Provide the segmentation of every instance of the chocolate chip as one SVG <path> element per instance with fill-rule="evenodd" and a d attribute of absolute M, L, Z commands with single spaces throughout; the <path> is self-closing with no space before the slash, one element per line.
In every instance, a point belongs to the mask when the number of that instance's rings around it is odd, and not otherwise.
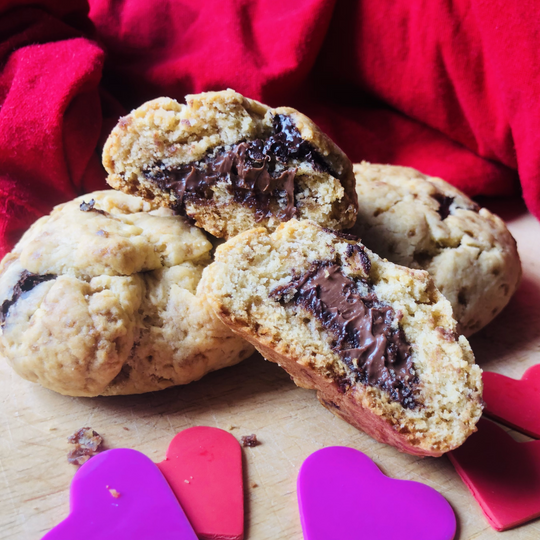
<path fill-rule="evenodd" d="M 13 288 L 11 298 L 4 301 L 0 307 L 0 325 L 5 323 L 8 316 L 9 309 L 16 303 L 23 294 L 30 291 L 41 283 L 57 278 L 55 274 L 47 274 L 41 275 L 32 273 L 26 270 L 23 270 L 19 279 Z"/>
<path fill-rule="evenodd" d="M 84 212 L 89 212 L 91 211 L 102 214 L 102 215 L 106 215 L 106 212 L 102 210 L 95 208 L 95 200 L 91 199 L 87 204 L 84 200 L 80 205 L 80 210 Z"/>

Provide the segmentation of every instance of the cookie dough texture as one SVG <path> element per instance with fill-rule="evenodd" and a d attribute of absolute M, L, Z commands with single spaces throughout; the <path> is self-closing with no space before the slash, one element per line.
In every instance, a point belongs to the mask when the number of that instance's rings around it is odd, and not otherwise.
<path fill-rule="evenodd" d="M 189 216 L 196 224 L 217 237 L 229 237 L 255 226 L 264 226 L 272 230 L 281 222 L 293 217 L 311 219 L 326 227 L 340 229 L 352 227 L 356 214 L 355 182 L 351 163 L 342 151 L 308 118 L 294 109 L 286 107 L 274 109 L 229 90 L 186 96 L 186 105 L 165 97 L 149 101 L 120 120 L 107 140 L 103 155 L 103 163 L 109 174 L 108 181 L 112 187 L 143 197 L 154 204 L 175 208 L 178 213 Z M 218 174 L 215 168 L 216 159 L 230 151 L 249 157 L 245 164 L 220 165 Z M 220 177 L 209 182 L 202 191 L 196 192 L 201 181 L 198 172 L 190 176 L 190 163 L 198 171 Z M 245 155 L 238 145 L 251 145 L 259 140 L 259 156 L 252 145 Z M 293 184 L 277 179 L 290 173 Z M 289 143 L 296 147 L 292 153 L 287 150 Z M 249 170 L 246 178 L 241 169 Z"/>
<path fill-rule="evenodd" d="M 312 222 L 293 220 L 281 225 L 272 235 L 262 228 L 244 232 L 217 248 L 215 262 L 204 270 L 198 292 L 205 294 L 221 320 L 237 333 L 255 345 L 264 357 L 281 365 L 292 377 L 298 386 L 317 390 L 319 399 L 330 411 L 379 440 L 411 454 L 436 456 L 457 447 L 473 432 L 482 412 L 482 392 L 481 370 L 475 363 L 468 341 L 455 333 L 456 326 L 450 304 L 435 287 L 428 273 L 395 265 L 364 249 L 370 264 L 355 256 L 349 246 L 362 246 L 359 242 L 321 228 Z M 397 315 L 393 324 L 399 325 L 408 343 L 417 382 L 414 388 L 415 407 L 405 407 L 385 390 L 353 379 L 350 367 L 335 353 L 335 337 L 308 309 L 276 300 L 275 291 L 281 290 L 320 261 L 331 261 L 340 266 L 342 273 L 354 280 L 359 290 L 369 286 L 379 301 L 391 306 Z"/>
<path fill-rule="evenodd" d="M 63 394 L 85 396 L 143 393 L 193 381 L 211 371 L 237 363 L 252 352 L 252 348 L 225 328 L 195 291 L 204 267 L 210 263 L 212 246 L 201 231 L 165 208 L 154 210 L 141 199 L 111 190 L 89 194 L 56 207 L 51 214 L 40 219 L 28 230 L 14 249 L 0 264 L 0 314 L 1 318 L 0 353 L 22 377 Z"/>
<path fill-rule="evenodd" d="M 479 206 L 460 191 L 441 179 L 427 176 L 411 168 L 364 163 L 354 165 L 359 203 L 358 220 L 351 232 L 359 236 L 367 246 L 394 263 L 429 272 L 437 287 L 452 305 L 454 316 L 458 322 L 458 331 L 469 337 L 488 324 L 506 305 L 517 288 L 521 277 L 521 267 L 515 240 L 499 217 Z"/>

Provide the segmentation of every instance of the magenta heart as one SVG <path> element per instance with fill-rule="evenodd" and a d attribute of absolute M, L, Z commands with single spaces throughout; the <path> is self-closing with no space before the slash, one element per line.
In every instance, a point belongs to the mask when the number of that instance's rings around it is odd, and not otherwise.
<path fill-rule="evenodd" d="M 483 398 L 486 405 L 485 414 L 534 438 L 540 438 L 540 364 L 531 367 L 526 371 L 521 380 L 517 380 L 492 372 L 483 372 L 484 389 Z"/>
<path fill-rule="evenodd" d="M 355 449 L 344 447 L 328 447 L 315 452 L 304 461 L 298 476 L 298 496 L 302 526 L 305 540 L 386 540 L 390 539 L 409 540 L 452 540 L 457 527 L 454 512 L 444 497 L 432 488 L 417 482 L 392 479 L 384 475 L 370 458 Z"/>
<path fill-rule="evenodd" d="M 43 540 L 72 540 L 80 537 L 98 540 L 198 540 L 192 528 L 169 485 L 155 464 L 142 453 L 128 449 L 114 449 L 102 453 L 92 458 L 78 470 L 71 484 L 70 499 L 71 510 L 68 517 L 43 537 Z"/>

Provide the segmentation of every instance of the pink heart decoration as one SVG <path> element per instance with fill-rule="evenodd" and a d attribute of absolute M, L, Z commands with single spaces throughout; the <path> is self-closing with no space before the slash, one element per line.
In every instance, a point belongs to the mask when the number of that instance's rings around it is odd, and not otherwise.
<path fill-rule="evenodd" d="M 540 364 L 528 369 L 520 380 L 513 379 L 493 372 L 483 372 L 484 389 L 483 398 L 486 404 L 485 411 L 486 415 L 535 438 L 540 438 Z"/>
<path fill-rule="evenodd" d="M 506 530 L 540 516 L 540 441 L 533 441 L 522 443 L 517 442 L 501 428 L 489 420 L 481 419 L 477 426 L 479 430 L 469 437 L 461 447 L 449 453 L 449 457 L 457 471 L 479 504 L 491 527 L 499 531 Z"/>
<path fill-rule="evenodd" d="M 98 540 L 196 540 L 196 536 L 174 494 L 156 465 L 148 458 L 141 453 L 131 449 L 112 449 L 104 452 L 92 458 L 77 471 L 71 484 L 70 499 L 71 510 L 68 517 L 43 537 L 43 540 L 71 540 L 82 537 Z"/>
<path fill-rule="evenodd" d="M 199 538 L 211 540 L 242 540 L 244 521 L 242 465 L 242 452 L 238 441 L 229 433 L 220 429 L 202 426 L 186 429 L 175 436 L 169 446 L 164 460 L 158 466 L 174 492 Z"/>
<path fill-rule="evenodd" d="M 450 540 L 455 537 L 456 521 L 453 510 L 442 495 L 430 487 L 417 482 L 392 479 L 384 475 L 370 458 L 357 450 L 345 447 L 328 447 L 313 453 L 304 462 L 298 475 L 298 496 L 302 526 L 305 540 L 385 540 L 389 539 L 412 540 Z"/>

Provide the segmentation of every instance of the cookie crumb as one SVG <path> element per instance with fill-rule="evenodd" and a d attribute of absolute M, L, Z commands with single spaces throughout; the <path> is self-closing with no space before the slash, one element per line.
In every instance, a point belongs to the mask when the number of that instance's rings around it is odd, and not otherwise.
<path fill-rule="evenodd" d="M 260 445 L 261 443 L 257 438 L 256 434 L 252 434 L 250 435 L 242 436 L 241 439 L 241 443 L 243 447 L 254 447 Z"/>
<path fill-rule="evenodd" d="M 69 463 L 81 465 L 100 451 L 103 441 L 102 437 L 90 427 L 83 427 L 67 438 L 68 442 L 76 446 L 68 452 L 67 458 Z"/>
<path fill-rule="evenodd" d="M 116 489 L 112 488 L 109 488 L 107 485 L 107 488 L 111 495 L 115 498 L 119 498 L 121 495 Z"/>
<path fill-rule="evenodd" d="M 235 430 L 233 429 L 237 429 L 237 426 L 233 425 L 229 425 L 227 429 L 230 431 Z"/>
<path fill-rule="evenodd" d="M 129 428 L 124 426 L 123 429 L 127 431 L 129 431 Z"/>
<path fill-rule="evenodd" d="M 258 486 L 258 484 L 256 483 L 252 483 L 251 486 L 253 488 L 257 488 Z"/>

